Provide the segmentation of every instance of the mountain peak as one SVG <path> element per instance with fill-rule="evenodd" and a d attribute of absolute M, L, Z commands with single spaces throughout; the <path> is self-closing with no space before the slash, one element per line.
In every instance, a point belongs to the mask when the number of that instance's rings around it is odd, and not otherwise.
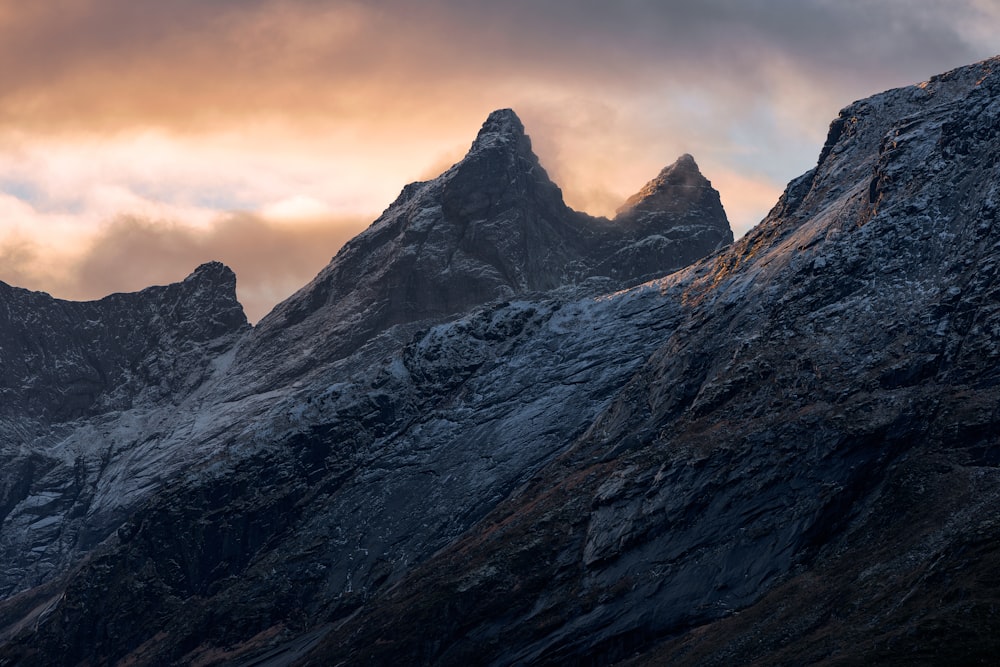
<path fill-rule="evenodd" d="M 509 145 L 513 148 L 526 148 L 530 153 L 531 149 L 530 140 L 525 133 L 525 129 L 520 119 L 512 109 L 506 108 L 491 112 L 482 126 L 472 146 L 471 153 L 483 149 Z"/>
<path fill-rule="evenodd" d="M 686 175 L 697 176 L 704 179 L 696 162 L 693 156 L 685 152 L 672 164 L 665 167 L 661 171 L 659 176 L 664 177 L 675 175 Z"/>
<path fill-rule="evenodd" d="M 200 282 L 212 283 L 223 287 L 230 287 L 235 289 L 236 280 L 236 276 L 232 269 L 223 263 L 218 261 L 209 261 L 198 266 L 184 280 L 185 283 Z"/>
<path fill-rule="evenodd" d="M 191 323 L 197 323 L 197 327 L 204 330 L 200 337 L 212 337 L 219 336 L 231 331 L 238 331 L 247 325 L 247 319 L 236 294 L 237 277 L 231 268 L 219 261 L 212 261 L 200 265 L 180 284 L 179 288 L 183 294 L 184 305 L 181 309 L 187 313 Z"/>
<path fill-rule="evenodd" d="M 531 141 L 516 113 L 507 107 L 490 113 L 467 155 L 437 178 L 406 187 L 398 198 L 367 230 L 344 246 L 330 264 L 308 285 L 277 307 L 258 324 L 251 344 L 241 349 L 241 360 L 259 365 L 261 357 L 271 355 L 282 364 L 280 354 L 260 350 L 284 350 L 292 326 L 298 339 L 305 335 L 319 339 L 331 357 L 353 351 L 357 345 L 393 325 L 452 315 L 477 305 L 526 293 L 548 291 L 598 278 L 620 287 L 677 270 L 733 239 L 718 196 L 689 156 L 683 156 L 650 184 L 650 197 L 661 191 L 654 186 L 661 181 L 669 186 L 691 183 L 702 187 L 675 187 L 661 196 L 666 205 L 658 208 L 654 197 L 634 220 L 617 226 L 570 210 L 531 148 Z M 288 361 L 288 377 L 314 356 Z"/>
<path fill-rule="evenodd" d="M 670 188 L 679 187 L 712 188 L 711 183 L 702 174 L 694 158 L 686 153 L 678 157 L 675 162 L 663 168 L 655 178 L 649 182 L 638 192 L 628 199 L 620 210 L 628 208 L 655 195 L 669 192 Z"/>
<path fill-rule="evenodd" d="M 691 218 L 696 218 L 722 231 L 726 242 L 732 242 L 732 234 L 718 193 L 700 171 L 694 157 L 685 153 L 673 163 L 663 168 L 657 176 L 646 184 L 617 210 L 616 221 L 626 224 L 638 224 L 644 227 L 654 224 L 665 229 L 682 224 L 686 226 Z"/>
<path fill-rule="evenodd" d="M 500 132 L 524 134 L 524 126 L 517 114 L 511 108 L 497 109 L 490 113 L 483 125 L 480 134 L 488 132 Z"/>

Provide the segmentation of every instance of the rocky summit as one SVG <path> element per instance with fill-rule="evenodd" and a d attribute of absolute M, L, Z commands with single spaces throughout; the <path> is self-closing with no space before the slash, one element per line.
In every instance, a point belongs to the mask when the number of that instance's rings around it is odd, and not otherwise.
<path fill-rule="evenodd" d="M 1000 59 L 992 59 L 853 103 L 834 120 L 816 167 L 792 182 L 765 220 L 734 244 L 716 193 L 688 155 L 665 169 L 607 221 L 572 212 L 537 162 L 519 119 L 509 110 L 492 113 L 466 157 L 434 181 L 413 184 L 310 283 L 250 330 L 233 304 L 228 271 L 212 264 L 182 284 L 75 306 L 4 286 L 4 375 L 4 440 L 0 664 L 471 665 L 989 664 L 1000 651 L 1000 270 Z M 76 377 L 91 378 L 85 392 L 63 390 Z"/>
<path fill-rule="evenodd" d="M 345 245 L 325 269 L 309 284 L 264 317 L 237 358 L 253 374 L 266 369 L 265 381 L 284 380 L 309 372 L 320 356 L 325 362 L 344 357 L 393 325 L 453 316 L 485 303 L 573 287 L 576 294 L 594 294 L 620 289 L 675 270 L 730 243 L 734 238 L 718 195 L 688 155 L 663 172 L 679 174 L 655 195 L 646 195 L 650 185 L 634 197 L 643 216 L 620 216 L 613 221 L 573 211 L 564 204 L 560 190 L 549 178 L 533 151 L 520 119 L 510 108 L 491 112 L 466 156 L 435 180 L 408 184 L 393 204 L 366 230 Z M 308 345 L 312 351 L 305 365 L 276 350 Z M 282 364 L 279 372 L 269 364 Z"/>

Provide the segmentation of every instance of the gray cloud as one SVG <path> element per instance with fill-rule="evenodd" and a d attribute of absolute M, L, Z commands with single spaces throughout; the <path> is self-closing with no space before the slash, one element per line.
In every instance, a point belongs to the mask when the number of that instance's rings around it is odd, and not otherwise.
<path fill-rule="evenodd" d="M 13 241 L 0 246 L 1 279 L 10 284 L 49 292 L 58 297 L 83 300 L 99 298 L 114 292 L 135 291 L 154 284 L 165 284 L 182 280 L 200 263 L 213 260 L 223 261 L 237 273 L 237 294 L 251 322 L 258 320 L 276 303 L 309 281 L 324 266 L 346 241 L 364 228 L 365 223 L 355 219 L 323 220 L 294 223 L 275 223 L 254 215 L 239 213 L 224 217 L 205 231 L 180 224 L 129 217 L 120 218 L 97 235 L 89 246 L 56 274 L 35 263 L 39 252 L 27 241 Z"/>
<path fill-rule="evenodd" d="M 0 9 L 0 140 L 13 132 L 29 142 L 38 137 L 115 137 L 128 130 L 155 127 L 176 134 L 194 134 L 208 146 L 217 132 L 260 141 L 256 128 L 278 125 L 265 149 L 280 152 L 282 136 L 310 137 L 335 130 L 379 144 L 385 156 L 409 137 L 442 137 L 440 165 L 412 171 L 428 178 L 461 153 L 490 109 L 514 105 L 521 114 L 544 163 L 574 206 L 605 213 L 682 152 L 692 152 L 718 187 L 740 232 L 760 218 L 784 182 L 813 165 L 828 122 L 847 102 L 991 55 L 1000 11 L 985 0 L 701 0 L 684 2 L 661 0 L 506 0 L 346 1 L 291 0 L 59 0 Z M 123 218 L 103 231 L 72 267 L 47 267 L 40 251 L 25 240 L 0 248 L 1 277 L 78 299 L 180 279 L 201 260 L 222 259 L 238 271 L 241 297 L 253 318 L 310 278 L 362 223 L 290 226 L 236 213 L 204 232 L 183 225 Z M 220 191 L 220 199 L 252 207 L 269 203 L 248 187 L 235 199 Z M 184 200 L 182 187 L 163 179 L 163 197 Z M 45 170 L 23 176 L 44 193 Z M 380 178 L 379 166 L 370 162 L 371 178 Z M 370 202 L 375 211 L 389 202 Z"/>
<path fill-rule="evenodd" d="M 38 270 L 38 251 L 34 244 L 25 239 L 13 238 L 0 245 L 0 267 L 3 267 L 0 279 L 14 286 L 23 286 L 53 281 L 50 276 L 45 276 Z"/>
<path fill-rule="evenodd" d="M 967 35 L 967 26 L 997 19 L 972 0 L 943 3 L 926 0 L 796 0 L 700 0 L 696 2 L 557 0 L 546 1 L 429 0 L 420 4 L 395 0 L 367 3 L 296 0 L 173 0 L 68 0 L 57 3 L 27 3 L 8 13 L 0 49 L 0 108 L 10 121 L 55 116 L 68 123 L 83 116 L 93 123 L 148 119 L 159 115 L 162 122 L 225 122 L 230 115 L 276 110 L 338 115 L 350 111 L 353 95 L 340 95 L 337 87 L 390 88 L 411 112 L 417 99 L 433 104 L 431 92 L 443 93 L 448 102 L 459 94 L 477 96 L 506 81 L 530 80 L 605 86 L 613 92 L 662 80 L 707 85 L 724 78 L 731 87 L 766 93 L 771 60 L 781 58 L 814 75 L 865 95 L 882 87 L 917 81 L 928 74 L 991 55 Z M 77 106 L 60 106 L 70 98 Z"/>

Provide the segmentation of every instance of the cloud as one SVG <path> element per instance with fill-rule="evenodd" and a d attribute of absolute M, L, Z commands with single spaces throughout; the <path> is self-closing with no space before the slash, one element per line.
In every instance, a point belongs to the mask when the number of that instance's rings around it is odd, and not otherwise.
<path fill-rule="evenodd" d="M 0 243 L 0 279 L 14 285 L 48 292 L 58 297 L 79 300 L 97 299 L 114 292 L 135 291 L 154 284 L 165 284 L 182 280 L 200 263 L 213 260 L 223 261 L 237 273 L 237 295 L 252 322 L 258 320 L 275 304 L 309 281 L 326 264 L 344 243 L 364 228 L 365 223 L 357 219 L 319 219 L 282 222 L 247 213 L 233 213 L 200 228 L 175 222 L 121 216 L 74 251 L 63 251 L 60 263 L 38 263 L 38 258 L 51 252 L 42 240 L 13 235 Z"/>
<path fill-rule="evenodd" d="M 432 177 L 462 156 L 489 110 L 511 106 L 521 115 L 542 162 L 575 208 L 606 215 L 680 154 L 690 152 L 718 189 L 737 234 L 764 216 L 787 181 L 813 166 L 829 122 L 849 101 L 991 55 L 1000 11 L 987 0 L 883 0 L 704 0 L 695 1 L 467 0 L 338 0 L 55 0 L 0 5 L 0 248 L 0 277 L 56 286 L 61 296 L 101 296 L 101 290 L 134 289 L 155 281 L 177 280 L 203 259 L 223 259 L 238 269 L 241 294 L 254 314 L 309 279 L 348 234 L 376 216 L 408 181 Z M 329 225 L 301 221 L 302 216 L 322 217 Z"/>
<path fill-rule="evenodd" d="M 768 95 L 777 59 L 812 77 L 821 76 L 835 88 L 874 92 L 873 86 L 909 83 L 941 68 L 983 57 L 984 40 L 972 28 L 996 16 L 989 5 L 971 0 L 946 4 L 923 0 L 856 1 L 742 0 L 579 2 L 432 0 L 417 4 L 395 0 L 370 3 L 299 0 L 173 0 L 64 0 L 50 3 L 22 3 L 17 10 L 7 10 L 0 59 L 0 118 L 22 127 L 114 130 L 129 122 L 190 130 L 230 126 L 236 118 L 288 118 L 312 128 L 346 120 L 366 128 L 405 125 L 407 119 L 435 120 L 449 107 L 464 114 L 532 81 L 564 90 L 598 90 L 614 96 L 662 81 L 695 87 L 725 79 L 743 95 Z"/>
<path fill-rule="evenodd" d="M 10 238 L 0 245 L 0 264 L 3 268 L 2 279 L 10 285 L 19 286 L 51 282 L 38 274 L 38 250 L 35 244 L 25 238 Z"/>

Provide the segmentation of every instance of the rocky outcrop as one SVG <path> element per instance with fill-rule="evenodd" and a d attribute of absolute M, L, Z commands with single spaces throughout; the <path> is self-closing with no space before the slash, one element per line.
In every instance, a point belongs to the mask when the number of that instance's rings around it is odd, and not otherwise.
<path fill-rule="evenodd" d="M 235 295 L 235 274 L 218 262 L 201 265 L 183 282 L 129 294 L 114 294 L 98 301 L 77 302 L 55 299 L 46 294 L 0 284 L 0 415 L 10 418 L 35 418 L 45 421 L 64 421 L 128 408 L 138 400 L 177 400 L 201 380 L 197 372 L 208 360 L 232 344 L 233 338 L 250 328 Z"/>
<path fill-rule="evenodd" d="M 202 265 L 181 283 L 85 302 L 66 301 L 0 284 L 0 466 L 4 471 L 0 489 L 0 593 L 6 594 L 42 583 L 65 568 L 112 532 L 128 507 L 175 474 L 196 447 L 190 444 L 170 463 L 163 444 L 170 429 L 190 437 L 196 397 L 249 326 L 235 295 L 235 274 L 218 262 Z"/>
<path fill-rule="evenodd" d="M 663 274 L 662 266 L 682 267 L 702 258 L 712 250 L 723 247 L 733 241 L 733 236 L 718 193 L 701 173 L 693 157 L 685 153 L 673 164 L 663 169 L 659 175 L 626 201 L 618 210 L 614 222 L 616 227 L 630 232 L 628 241 L 613 250 L 605 260 L 599 262 L 593 273 L 623 278 L 629 284 L 634 277 L 653 278 Z"/>

